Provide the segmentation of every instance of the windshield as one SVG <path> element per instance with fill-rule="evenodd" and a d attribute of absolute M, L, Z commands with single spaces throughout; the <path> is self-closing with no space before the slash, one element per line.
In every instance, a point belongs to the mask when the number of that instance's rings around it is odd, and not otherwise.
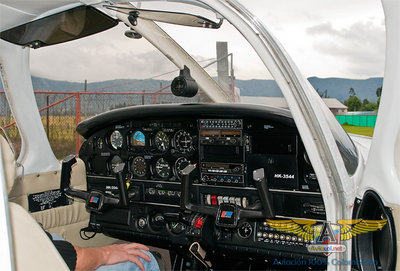
<path fill-rule="evenodd" d="M 207 90 L 200 87 L 197 94 L 193 98 L 179 97 L 172 95 L 170 86 L 174 78 L 180 75 L 180 69 L 144 38 L 132 35 L 132 30 L 121 23 L 113 28 L 85 38 L 30 50 L 32 80 L 37 104 L 41 114 L 44 127 L 54 152 L 59 159 L 78 150 L 83 139 L 75 133 L 75 127 L 81 121 L 109 110 L 130 106 L 153 104 L 180 103 L 210 103 L 214 101 L 207 95 Z M 257 55 L 248 43 L 229 22 L 225 21 L 217 29 L 190 27 L 167 23 L 157 22 L 206 72 L 211 79 L 224 92 L 228 102 L 237 102 L 252 103 L 251 98 L 257 96 L 274 96 L 283 99 L 283 95 Z M 220 22 L 220 18 L 216 17 L 215 13 L 200 8 L 195 13 L 214 22 Z M 191 11 L 180 4 L 178 12 L 186 12 Z M 152 5 L 143 5 L 141 9 L 155 9 Z M 1 101 L 6 102 L 5 93 L 0 93 Z M 9 119 L 2 126 L 12 124 L 13 120 Z M 16 129 L 15 125 L 11 125 L 8 129 Z M 190 71 L 191 76 L 195 77 L 194 71 Z M 191 38 L 187 38 L 189 33 Z"/>
<path fill-rule="evenodd" d="M 162 54 L 139 34 L 121 23 L 115 28 L 93 36 L 89 39 L 75 40 L 67 43 L 31 51 L 31 64 L 35 94 L 50 137 L 55 137 L 53 148 L 60 148 L 59 142 L 67 140 L 71 143 L 78 141 L 74 132 L 75 125 L 82 120 L 108 110 L 135 105 L 175 103 L 208 103 L 213 101 L 207 93 L 211 90 L 200 88 L 197 95 L 192 98 L 178 97 L 172 95 L 170 86 L 173 79 L 180 74 L 180 70 L 171 62 L 171 58 Z M 180 44 L 183 48 L 208 74 L 224 93 L 227 102 L 257 104 L 279 107 L 288 109 L 288 105 L 278 86 L 257 55 L 248 43 L 230 23 L 226 21 L 214 29 L 189 27 L 160 22 L 156 23 Z M 197 14 L 191 5 L 189 9 L 183 5 L 179 5 L 179 12 L 190 11 L 212 22 L 220 22 L 220 17 L 212 12 L 199 8 Z M 50 131 L 53 123 L 61 123 L 68 126 L 71 136 L 66 136 L 65 132 Z M 152 3 L 141 5 L 141 9 L 154 10 Z M 58 157 L 62 157 L 71 150 L 61 150 Z M 353 154 L 351 161 L 357 160 Z M 350 153 L 355 153 L 354 147 Z M 348 173 L 353 172 L 354 166 Z M 338 133 L 345 135 L 344 131 Z"/>

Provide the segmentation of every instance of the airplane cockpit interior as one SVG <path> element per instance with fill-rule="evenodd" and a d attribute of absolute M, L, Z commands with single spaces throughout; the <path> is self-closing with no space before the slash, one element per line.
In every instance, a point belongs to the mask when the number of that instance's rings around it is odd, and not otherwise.
<path fill-rule="evenodd" d="M 1 17 L 5 16 L 0 30 L 1 72 L 5 106 L 11 110 L 19 135 L 19 156 L 10 151 L 14 135 L 7 127 L 1 139 L 1 153 L 10 204 L 22 206 L 45 231 L 58 234 L 75 245 L 83 247 L 97 247 L 120 242 L 135 242 L 148 246 L 159 255 L 160 270 L 327 270 L 338 270 L 328 264 L 328 253 L 309 251 L 316 240 L 310 226 L 352 213 L 339 205 L 345 201 L 332 189 L 339 174 L 332 170 L 336 158 L 341 160 L 338 171 L 349 180 L 357 179 L 363 163 L 362 154 L 314 92 L 308 92 L 308 83 L 295 79 L 298 72 L 280 48 L 266 29 L 237 1 L 208 1 L 143 1 L 129 3 L 106 1 L 66 1 L 69 5 L 43 1 L 31 15 L 12 16 L 10 9 L 25 10 L 8 1 L 1 1 Z M 81 106 L 79 97 L 79 121 L 71 114 L 76 125 L 68 151 L 59 156 L 52 151 L 58 146 L 49 142 L 44 126 L 47 106 L 35 98 L 32 87 L 29 59 L 31 54 L 31 68 L 45 58 L 57 57 L 58 52 L 73 52 L 73 46 L 89 49 L 94 43 L 102 46 L 93 57 L 102 60 L 102 50 L 129 51 L 124 47 L 118 47 L 117 40 L 109 39 L 106 48 L 103 42 L 108 31 L 123 38 L 123 46 L 129 43 L 131 51 L 149 47 L 148 61 L 130 60 L 129 53 L 118 55 L 121 60 L 121 70 L 112 70 L 110 62 L 109 73 L 115 77 L 133 67 L 133 73 L 159 66 L 175 71 L 165 76 L 170 84 L 166 89 L 169 94 L 147 102 L 147 96 L 135 102 L 126 96 L 125 105 L 94 111 L 96 101 Z M 289 105 L 287 109 L 239 102 L 238 87 L 234 85 L 235 77 L 256 68 L 255 62 L 277 82 L 277 88 Z M 216 64 L 207 66 L 205 57 L 195 58 L 207 49 L 214 55 L 216 42 L 226 38 L 231 50 L 244 47 L 253 52 L 235 56 L 235 62 L 224 52 L 222 59 L 233 66 L 226 71 L 220 71 Z M 380 266 L 390 266 L 392 240 L 385 251 L 364 253 L 380 259 Z M 16 243 L 15 264 L 21 271 L 29 264 L 20 259 L 24 244 Z M 390 212 L 382 204 L 369 219 L 390 218 Z M 87 73 L 106 68 L 107 62 L 97 66 L 97 59 L 91 67 L 89 62 L 86 68 Z M 392 221 L 388 230 L 379 233 L 382 238 L 394 233 Z M 329 131 L 329 144 L 317 136 Z M 191 51 L 189 39 L 196 39 L 195 48 Z M 70 71 L 80 73 L 80 63 Z M 316 109 L 311 109 L 310 101 L 317 101 Z M 44 260 L 53 252 L 36 257 Z M 33 225 L 31 236 L 39 236 Z M 25 228 L 25 238 L 29 239 L 29 228 Z M 327 152 L 328 148 L 334 148 L 334 155 Z M 27 245 L 31 253 L 39 253 Z M 78 92 L 83 101 L 85 93 Z M 75 149 L 75 138 L 80 145 Z"/>

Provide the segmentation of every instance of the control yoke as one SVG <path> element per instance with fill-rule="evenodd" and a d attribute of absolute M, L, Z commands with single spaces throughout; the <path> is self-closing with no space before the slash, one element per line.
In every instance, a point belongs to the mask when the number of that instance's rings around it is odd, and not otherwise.
<path fill-rule="evenodd" d="M 253 179 L 258 190 L 260 198 L 264 213 L 265 216 L 269 218 L 274 217 L 274 212 L 272 203 L 272 199 L 267 186 L 267 181 L 265 175 L 264 168 L 260 168 L 253 171 Z"/>
<path fill-rule="evenodd" d="M 245 218 L 270 218 L 274 217 L 274 211 L 272 205 L 272 201 L 267 186 L 267 182 L 265 177 L 263 168 L 255 170 L 253 173 L 253 178 L 257 187 L 261 201 L 262 210 L 249 209 L 245 209 L 234 204 L 228 203 L 223 203 L 218 206 L 220 207 L 206 206 L 191 203 L 191 195 L 192 179 L 190 175 L 196 167 L 196 164 L 190 164 L 181 171 L 183 177 L 181 184 L 181 196 L 180 207 L 183 211 L 187 210 L 216 217 L 216 225 L 222 227 L 235 228 L 237 225 L 239 220 Z"/>
<path fill-rule="evenodd" d="M 71 175 L 72 167 L 77 161 L 74 154 L 73 156 L 72 154 L 63 159 L 62 164 L 61 172 L 60 191 L 68 196 L 83 199 L 86 201 L 86 208 L 91 211 L 96 212 L 101 212 L 105 206 L 110 205 L 125 207 L 128 206 L 128 195 L 126 186 L 123 179 L 122 172 L 124 168 L 125 164 L 119 164 L 114 168 L 114 172 L 116 176 L 119 193 L 119 198 L 112 197 L 107 195 L 102 191 L 98 190 L 85 191 L 83 190 L 71 189 L 70 184 Z"/>

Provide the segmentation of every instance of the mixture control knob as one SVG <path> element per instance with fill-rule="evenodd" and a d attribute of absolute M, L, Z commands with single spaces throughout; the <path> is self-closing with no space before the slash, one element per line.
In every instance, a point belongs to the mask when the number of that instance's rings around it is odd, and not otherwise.
<path fill-rule="evenodd" d="M 141 217 L 140 219 L 139 217 L 138 223 L 138 227 L 142 229 L 147 225 L 147 219 L 143 217 Z"/>

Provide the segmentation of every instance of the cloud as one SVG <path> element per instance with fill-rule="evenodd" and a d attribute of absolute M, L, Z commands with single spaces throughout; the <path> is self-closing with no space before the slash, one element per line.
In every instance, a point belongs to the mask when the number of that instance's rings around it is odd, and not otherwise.
<path fill-rule="evenodd" d="M 175 67 L 167 58 L 144 39 L 138 40 L 132 40 L 127 38 L 123 35 L 124 27 L 122 31 L 116 30 L 87 39 L 79 40 L 67 43 L 31 51 L 31 66 L 32 74 L 38 76 L 55 79 L 81 82 L 86 79 L 92 82 L 106 80 L 128 78 L 144 79 L 165 72 L 175 69 Z"/>
<path fill-rule="evenodd" d="M 383 75 L 384 43 L 384 33 L 383 16 L 379 2 L 372 0 L 329 0 L 325 1 L 315 0 L 289 0 L 277 6 L 275 0 L 265 0 L 261 6 L 259 0 L 248 0 L 245 5 L 260 18 L 285 47 L 306 76 L 321 76 L 366 77 Z M 121 24 L 114 28 L 87 38 L 31 51 L 31 67 L 34 75 L 48 78 L 81 82 L 86 79 L 92 82 L 120 78 L 147 78 L 174 70 L 177 68 L 144 39 L 136 40 L 129 39 L 124 36 L 125 26 Z M 200 29 L 161 24 L 168 34 L 175 38 L 182 47 L 198 61 L 215 57 L 215 41 L 229 41 L 228 50 L 234 54 L 235 77 L 242 79 L 263 78 L 271 77 L 254 51 L 238 32 L 226 21 L 219 30 Z M 215 77 L 215 64 L 206 70 Z M 171 79 L 176 73 L 171 73 L 161 79 Z M 209 62 L 205 61 L 201 65 Z"/>
<path fill-rule="evenodd" d="M 383 75 L 385 52 L 385 29 L 381 22 L 371 19 L 367 21 L 359 21 L 352 24 L 345 28 L 340 29 L 333 27 L 332 22 L 326 22 L 307 28 L 306 33 L 314 38 L 313 48 L 321 54 L 333 58 L 341 59 L 341 69 L 346 73 L 365 77 Z"/>

